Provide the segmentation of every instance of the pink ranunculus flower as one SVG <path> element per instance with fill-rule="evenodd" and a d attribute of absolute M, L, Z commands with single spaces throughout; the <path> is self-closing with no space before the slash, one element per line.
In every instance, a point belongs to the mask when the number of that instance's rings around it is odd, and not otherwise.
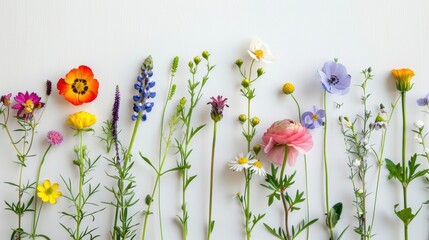
<path fill-rule="evenodd" d="M 263 135 L 262 139 L 265 145 L 264 152 L 268 154 L 268 160 L 281 166 L 284 160 L 285 149 L 285 145 L 289 146 L 288 147 L 288 151 L 287 160 L 290 166 L 293 166 L 299 153 L 306 153 L 312 148 L 313 144 L 312 136 L 309 132 L 306 127 L 297 122 L 287 119 L 279 121 L 272 124 Z"/>

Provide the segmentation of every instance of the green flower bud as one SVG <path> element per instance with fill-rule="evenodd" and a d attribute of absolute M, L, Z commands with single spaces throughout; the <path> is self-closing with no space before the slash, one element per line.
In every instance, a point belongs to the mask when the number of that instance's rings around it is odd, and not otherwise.
<path fill-rule="evenodd" d="M 250 80 L 248 79 L 243 79 L 241 83 L 241 84 L 244 88 L 248 88 L 250 85 Z"/>
<path fill-rule="evenodd" d="M 145 201 L 146 205 L 152 204 L 151 203 L 153 200 L 149 194 L 145 197 Z"/>
<path fill-rule="evenodd" d="M 260 119 L 258 117 L 254 117 L 251 119 L 251 123 L 252 127 L 254 127 L 260 123 Z"/>
<path fill-rule="evenodd" d="M 202 56 L 204 59 L 208 60 L 208 59 L 210 55 L 211 54 L 207 51 L 203 51 Z"/>
<path fill-rule="evenodd" d="M 243 123 L 247 120 L 247 116 L 245 114 L 241 114 L 238 116 L 238 120 L 242 123 Z"/>
<path fill-rule="evenodd" d="M 263 68 L 258 68 L 257 71 L 257 75 L 258 77 L 262 76 L 265 72 Z"/>
<path fill-rule="evenodd" d="M 253 146 L 253 150 L 256 155 L 258 155 L 261 150 L 261 146 L 259 144 L 255 144 L 257 145 Z"/>
<path fill-rule="evenodd" d="M 235 62 L 236 66 L 237 65 L 240 69 L 243 63 L 243 60 L 241 59 L 237 59 Z"/>
<path fill-rule="evenodd" d="M 192 69 L 194 65 L 195 64 L 191 61 L 189 61 L 188 65 L 190 69 Z"/>
<path fill-rule="evenodd" d="M 201 62 L 201 58 L 198 56 L 196 56 L 196 58 L 195 56 L 193 60 L 196 65 L 197 65 Z"/>

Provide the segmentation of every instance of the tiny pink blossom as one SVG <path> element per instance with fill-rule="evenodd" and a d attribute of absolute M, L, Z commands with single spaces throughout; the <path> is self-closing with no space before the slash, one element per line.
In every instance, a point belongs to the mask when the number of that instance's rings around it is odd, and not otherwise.
<path fill-rule="evenodd" d="M 52 130 L 48 132 L 47 137 L 48 142 L 53 145 L 57 145 L 61 143 L 63 141 L 63 137 L 61 133 L 57 131 L 53 130 Z"/>
<path fill-rule="evenodd" d="M 287 160 L 290 166 L 293 166 L 299 153 L 306 153 L 312 148 L 313 144 L 312 137 L 306 127 L 297 122 L 287 119 L 279 121 L 272 124 L 263 135 L 262 139 L 265 145 L 264 152 L 268 154 L 268 160 L 281 166 L 284 160 L 285 149 L 285 145 L 289 146 L 288 147 L 288 151 Z"/>

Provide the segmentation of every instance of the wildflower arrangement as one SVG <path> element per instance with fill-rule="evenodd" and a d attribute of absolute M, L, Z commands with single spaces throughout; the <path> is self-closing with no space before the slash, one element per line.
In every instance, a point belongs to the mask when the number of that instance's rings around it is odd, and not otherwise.
<path fill-rule="evenodd" d="M 327 93 L 339 95 L 345 95 L 349 90 L 351 82 L 351 76 L 347 72 L 346 68 L 336 60 L 326 62 L 321 70 L 317 70 L 320 76 L 320 81 L 324 90 L 323 95 L 323 108 L 325 115 L 323 142 L 323 160 L 325 181 L 325 199 L 326 221 L 326 225 L 328 229 L 330 238 L 332 240 L 337 239 L 337 240 L 341 239 L 347 228 L 342 231 L 336 239 L 334 234 L 334 229 L 340 219 L 343 207 L 343 203 L 339 202 L 330 207 L 329 194 L 329 176 L 328 171 L 329 167 L 327 153 L 327 147 L 328 145 L 327 140 L 328 118 L 327 97 Z"/>
<path fill-rule="evenodd" d="M 146 196 L 145 201 L 147 206 L 144 212 L 144 217 L 142 235 L 142 240 L 145 240 L 148 221 L 151 214 L 152 214 L 151 209 L 152 204 L 154 201 L 156 193 L 157 195 L 158 213 L 159 225 L 160 239 L 164 239 L 162 223 L 161 190 L 161 177 L 167 173 L 182 170 L 184 169 L 181 167 L 173 167 L 167 170 L 163 170 L 168 156 L 169 150 L 172 145 L 173 135 L 177 129 L 179 113 L 183 106 L 179 104 L 168 122 L 168 131 L 165 135 L 164 132 L 165 116 L 168 103 L 173 99 L 176 89 L 176 84 L 173 84 L 173 80 L 178 68 L 179 61 L 179 57 L 176 56 L 173 60 L 170 72 L 170 79 L 167 96 L 163 107 L 161 121 L 160 137 L 159 142 L 158 162 L 157 167 L 146 157 L 140 154 L 143 159 L 154 171 L 156 175 L 156 179 L 151 192 Z"/>
<path fill-rule="evenodd" d="M 262 140 L 265 146 L 264 152 L 268 154 L 268 160 L 275 163 L 271 165 L 271 173 L 267 174 L 265 187 L 272 192 L 268 195 L 268 205 L 272 205 L 275 199 L 280 199 L 283 207 L 284 215 L 284 227 L 274 228 L 265 223 L 264 225 L 268 231 L 278 239 L 287 240 L 295 239 L 301 233 L 318 220 L 314 219 L 308 222 L 303 221 L 295 227 L 290 228 L 290 215 L 293 211 L 301 209 L 297 206 L 304 201 L 304 192 L 297 190 L 294 196 L 287 191 L 294 185 L 296 172 L 288 176 L 286 173 L 286 164 L 293 166 L 299 153 L 306 153 L 312 148 L 313 144 L 312 137 L 306 127 L 292 120 L 286 119 L 273 123 L 271 126 L 263 135 Z M 273 165 L 281 165 L 280 175 L 278 175 L 278 168 Z"/>
<path fill-rule="evenodd" d="M 193 123 L 193 115 L 195 109 L 203 95 L 202 91 L 209 79 L 209 75 L 215 66 L 210 64 L 209 58 L 210 54 L 208 51 L 203 51 L 201 56 L 206 62 L 206 70 L 202 80 L 198 80 L 197 77 L 198 69 L 202 60 L 200 56 L 195 56 L 188 64 L 190 74 L 191 72 L 191 77 L 187 82 L 187 88 L 189 95 L 189 104 L 187 104 L 187 99 L 184 97 L 181 98 L 179 103 L 178 112 L 179 125 L 183 131 L 180 136 L 175 138 L 176 145 L 180 159 L 176 165 L 180 169 L 182 197 L 181 202 L 181 215 L 178 215 L 179 220 L 182 227 L 182 239 L 186 240 L 188 235 L 188 224 L 189 214 L 186 202 L 187 194 L 186 196 L 186 191 L 190 184 L 198 175 L 190 175 L 190 157 L 192 150 L 191 145 L 191 141 L 200 130 L 205 127 L 205 124 L 194 126 Z"/>
<path fill-rule="evenodd" d="M 87 210 L 88 206 L 98 206 L 97 202 L 92 202 L 91 198 L 99 191 L 100 183 L 92 185 L 89 175 L 95 168 L 100 156 L 93 160 L 90 158 L 88 148 L 84 143 L 84 133 L 90 133 L 95 131 L 92 127 L 96 122 L 96 116 L 86 111 L 80 111 L 68 116 L 66 123 L 74 132 L 74 136 L 78 136 L 78 143 L 73 150 L 77 158 L 72 163 L 78 168 L 79 178 L 77 186 L 73 186 L 74 181 L 70 178 L 65 179 L 62 175 L 61 177 L 67 190 L 67 194 L 64 196 L 71 204 L 74 211 L 61 211 L 62 215 L 69 218 L 74 222 L 74 226 L 68 226 L 63 223 L 59 223 L 72 239 L 77 240 L 88 238 L 93 239 L 98 237 L 96 231 L 97 227 L 85 226 L 83 220 L 90 219 L 95 220 L 95 215 L 104 209 L 98 209 L 91 211 Z M 60 95 L 65 93 L 65 99 L 74 105 L 79 105 L 85 102 L 90 102 L 95 99 L 98 93 L 98 80 L 94 79 L 94 75 L 91 69 L 85 66 L 80 66 L 79 68 L 70 70 L 65 79 L 61 78 L 56 85 Z M 91 93 L 91 98 L 84 98 Z"/>
<path fill-rule="evenodd" d="M 375 236 L 374 225 L 376 214 L 376 210 L 379 193 L 380 176 L 384 161 L 384 151 L 387 132 L 387 127 L 390 121 L 399 98 L 392 105 L 389 113 L 382 103 L 380 104 L 379 113 L 374 117 L 369 109 L 368 100 L 372 94 L 367 91 L 368 82 L 374 78 L 371 67 L 361 71 L 364 78 L 363 82 L 358 86 L 361 90 L 362 113 L 358 113 L 354 119 L 347 117 L 340 116 L 339 121 L 340 126 L 344 139 L 345 147 L 348 154 L 348 164 L 350 171 L 349 179 L 351 180 L 354 196 L 353 204 L 356 210 L 355 217 L 358 223 L 354 228 L 355 233 L 358 234 L 361 240 L 367 240 Z M 370 167 L 375 165 L 377 168 L 376 185 L 371 187 L 368 183 L 367 174 Z M 379 145 L 372 143 L 372 138 L 377 132 L 382 132 Z M 371 202 L 370 194 L 375 192 L 374 197 Z M 372 214 L 368 211 L 372 208 Z"/>
<path fill-rule="evenodd" d="M 407 160 L 406 152 L 407 144 L 406 140 L 407 132 L 406 93 L 412 89 L 413 84 L 411 84 L 411 80 L 415 73 L 412 70 L 407 68 L 408 69 L 393 69 L 392 74 L 396 81 L 396 89 L 400 92 L 402 115 L 402 150 L 401 161 L 396 164 L 391 159 L 386 159 L 386 167 L 389 172 L 389 179 L 395 179 L 402 185 L 403 199 L 403 208 L 398 210 L 399 204 L 395 204 L 394 209 L 396 216 L 403 222 L 404 232 L 404 239 L 407 240 L 409 235 L 408 227 L 411 222 L 419 212 L 421 208 L 414 212 L 412 208 L 408 206 L 408 188 L 411 182 L 415 180 L 423 177 L 428 173 L 429 169 L 421 169 L 420 164 L 416 162 L 418 156 L 416 153 L 412 155 L 408 161 Z"/>
<path fill-rule="evenodd" d="M 214 188 L 213 184 L 214 172 L 215 150 L 216 142 L 217 128 L 217 124 L 223 117 L 223 112 L 225 107 L 230 107 L 226 104 L 227 98 L 223 98 L 222 96 L 218 96 L 217 98 L 211 97 L 212 101 L 207 103 L 211 105 L 211 110 L 210 114 L 214 124 L 213 127 L 213 138 L 212 142 L 211 161 L 210 173 L 209 208 L 209 214 L 207 228 L 207 240 L 209 240 L 212 232 L 214 228 L 215 222 L 212 218 L 213 195 L 213 188 Z"/>
<path fill-rule="evenodd" d="M 243 210 L 246 239 L 250 240 L 252 231 L 256 225 L 266 214 L 262 214 L 254 215 L 251 210 L 251 201 L 250 196 L 252 175 L 257 174 L 264 177 L 266 174 L 261 161 L 257 158 L 262 146 L 258 144 L 252 146 L 252 142 L 256 134 L 256 127 L 260 122 L 259 117 L 251 115 L 251 101 L 255 96 L 255 89 L 252 84 L 265 73 L 264 69 L 261 67 L 256 70 L 256 77 L 255 74 L 254 66 L 255 62 L 271 62 L 272 60 L 271 52 L 268 46 L 258 38 L 255 38 L 251 43 L 248 50 L 248 53 L 252 59 L 247 71 L 246 70 L 242 59 L 237 59 L 235 62 L 242 78 L 240 91 L 247 103 L 247 112 L 239 115 L 238 119 L 242 125 L 242 132 L 247 144 L 246 155 L 241 154 L 232 161 L 229 161 L 230 169 L 236 172 L 243 172 L 245 182 L 244 193 L 237 193 L 237 198 Z"/>
<path fill-rule="evenodd" d="M 136 186 L 135 176 L 132 170 L 135 163 L 132 157 L 132 151 L 139 128 L 140 123 L 147 120 L 147 113 L 151 112 L 154 105 L 151 101 L 157 94 L 152 90 L 156 82 L 152 80 L 153 72 L 153 61 L 151 56 L 148 56 L 141 65 L 141 72 L 137 77 L 134 87 L 136 93 L 133 97 L 133 113 L 129 120 L 133 121 L 134 125 L 131 137 L 127 146 L 123 145 L 118 135 L 120 130 L 118 130 L 120 102 L 120 93 L 119 86 L 116 86 L 112 111 L 112 119 L 104 124 L 103 131 L 105 135 L 102 139 L 106 144 L 107 151 L 114 145 L 114 156 L 109 160 L 110 166 L 114 168 L 115 174 L 109 174 L 107 175 L 116 181 L 115 186 L 105 188 L 113 195 L 115 200 L 107 203 L 114 208 L 114 214 L 113 223 L 111 231 L 111 239 L 119 240 L 120 239 L 132 239 L 137 237 L 137 224 L 135 218 L 136 213 L 132 214 L 132 207 L 140 201 L 136 196 L 134 190 Z"/>
<path fill-rule="evenodd" d="M 1 96 L 0 103 L 0 116 L 1 114 L 0 126 L 5 132 L 10 141 L 13 152 L 14 150 L 18 159 L 14 161 L 19 167 L 18 180 L 15 182 L 7 182 L 5 183 L 16 190 L 17 196 L 16 201 L 12 202 L 5 202 L 6 206 L 6 210 L 13 212 L 16 217 L 16 226 L 11 228 L 12 230 L 11 239 L 22 239 L 29 236 L 35 235 L 35 230 L 28 231 L 23 228 L 24 217 L 28 216 L 29 212 L 34 211 L 33 201 L 37 198 L 36 194 L 32 194 L 31 191 L 36 188 L 37 183 L 24 178 L 24 169 L 26 168 L 28 159 L 36 157 L 31 151 L 37 135 L 36 129 L 40 122 L 45 107 L 45 103 L 41 101 L 41 97 L 37 93 L 25 91 L 26 92 L 20 92 L 14 96 L 12 101 L 12 93 Z M 51 92 L 51 82 L 47 80 L 46 87 L 46 101 Z"/>
<path fill-rule="evenodd" d="M 297 99 L 294 95 L 295 88 L 294 84 L 290 82 L 286 82 L 282 88 L 282 92 L 286 95 L 290 95 L 294 101 L 297 107 L 298 112 L 299 122 L 304 125 L 308 129 L 313 129 L 318 128 L 324 126 L 325 111 L 314 106 L 311 111 L 307 111 L 301 114 L 301 108 L 299 103 Z M 304 152 L 304 163 L 305 169 L 304 167 L 305 181 L 305 188 L 306 218 L 303 226 L 305 226 L 305 222 L 309 223 L 305 228 L 306 232 L 306 239 L 308 240 L 310 236 L 310 227 L 315 221 L 310 224 L 311 220 L 310 219 L 310 205 L 309 192 L 308 181 L 309 183 L 308 174 L 308 165 L 307 156 Z M 285 237 L 288 234 L 284 234 Z"/>
<path fill-rule="evenodd" d="M 273 60 L 269 47 L 259 39 L 253 39 L 247 51 L 251 61 L 236 60 L 235 64 L 242 78 L 240 91 L 247 109 L 238 116 L 246 148 L 232 160 L 216 159 L 217 133 L 225 110 L 235 100 L 216 95 L 208 101 L 213 129 L 210 162 L 210 173 L 207 180 L 207 211 L 192 209 L 197 214 L 208 214 L 205 226 L 205 239 L 211 240 L 216 224 L 222 221 L 221 216 L 215 216 L 217 207 L 214 198 L 215 194 L 222 194 L 224 189 L 217 190 L 214 185 L 218 160 L 227 162 L 228 168 L 244 177 L 244 189 L 235 196 L 240 205 L 244 220 L 240 228 L 246 240 L 250 240 L 255 229 L 282 240 L 305 238 L 339 240 L 344 238 L 348 226 L 338 232 L 336 228 L 343 213 L 355 217 L 355 222 L 349 223 L 360 240 L 375 239 L 380 232 L 376 226 L 377 207 L 382 191 L 390 191 L 379 186 L 384 175 L 398 182 L 402 191 L 402 201 L 392 207 L 403 227 L 403 240 L 410 239 L 410 225 L 427 201 L 416 207 L 411 207 L 409 189 L 416 180 L 429 179 L 429 151 L 425 121 L 417 120 L 411 130 L 415 135 L 417 152 L 408 157 L 407 128 L 407 93 L 413 89 L 412 79 L 415 73 L 410 68 L 394 69 L 391 73 L 399 93 L 388 107 L 377 101 L 377 111 L 371 106 L 373 98 L 368 88 L 374 77 L 372 67 L 362 70 L 363 81 L 359 84 L 361 109 L 351 115 L 330 116 L 329 95 L 345 95 L 350 91 L 351 77 L 344 66 L 336 59 L 326 62 L 318 73 L 323 92 L 322 108 L 314 104 L 303 111 L 295 95 L 295 85 L 287 81 L 282 87 L 282 92 L 293 99 L 299 115 L 273 122 L 259 139 L 257 127 L 262 120 L 254 114 L 255 82 L 266 73 L 262 67 L 255 67 L 262 62 L 269 63 Z M 62 143 L 67 136 L 55 130 L 44 132 L 39 128 L 52 88 L 52 82 L 46 81 L 46 98 L 42 100 L 38 93 L 27 90 L 16 94 L 8 93 L 0 96 L 0 124 L 3 134 L 11 144 L 1 147 L 16 154 L 17 179 L 5 183 L 14 194 L 4 194 L 14 199 L 5 202 L 5 210 L 11 212 L 10 230 L 7 239 L 54 239 L 39 226 L 47 219 L 43 215 L 48 203 L 52 209 L 57 202 L 66 200 L 68 209 L 59 211 L 59 224 L 70 239 L 77 240 L 104 238 L 115 240 L 148 239 L 170 239 L 163 225 L 169 213 L 163 212 L 161 182 L 168 173 L 179 174 L 180 193 L 176 200 L 180 206 L 179 220 L 182 240 L 186 240 L 191 232 L 190 216 L 191 206 L 186 203 L 191 196 L 186 192 L 198 175 L 190 170 L 193 159 L 205 159 L 192 151 L 199 146 L 193 139 L 208 123 L 198 123 L 198 107 L 208 81 L 215 66 L 210 63 L 210 53 L 205 51 L 188 62 L 189 78 L 186 82 L 187 97 L 176 98 L 176 90 L 180 89 L 175 79 L 179 69 L 179 56 L 173 59 L 161 111 L 159 135 L 154 139 L 159 145 L 156 159 L 150 159 L 150 147 L 136 150 L 140 125 L 147 120 L 155 105 L 155 88 L 153 59 L 149 55 L 143 62 L 136 80 L 132 84 L 134 92 L 130 100 L 129 124 L 123 125 L 131 131 L 127 144 L 123 140 L 119 122 L 121 101 L 125 93 L 116 85 L 110 119 L 104 121 L 99 138 L 106 148 L 107 170 L 95 166 L 102 155 L 87 144 L 88 134 L 95 134 L 96 115 L 81 109 L 73 109 L 96 100 L 99 92 L 99 83 L 90 67 L 82 65 L 69 71 L 64 77 L 59 79 L 56 86 L 59 93 L 74 111 L 64 121 L 73 131 L 73 136 L 77 143 L 73 150 L 75 159 L 68 164 L 75 167 L 78 178 L 61 176 L 63 183 L 44 177 L 44 170 L 51 149 L 64 147 Z M 338 119 L 340 135 L 334 136 L 344 140 L 346 162 L 338 162 L 347 167 L 352 190 L 347 193 L 352 199 L 352 210 L 340 201 L 330 201 L 329 153 L 333 150 L 328 143 L 328 127 L 332 126 L 330 119 Z M 308 161 L 319 161 L 310 151 L 318 141 L 313 133 L 323 127 L 322 164 L 324 195 L 322 216 L 313 217 L 310 210 L 309 186 L 314 180 L 308 175 Z M 387 133 L 392 131 L 394 109 L 401 103 L 401 155 L 400 159 L 386 158 Z M 268 207 L 280 209 L 280 225 L 264 220 L 269 213 L 255 213 L 250 201 L 257 196 L 250 194 L 256 186 L 267 191 Z M 143 165 L 153 170 L 154 180 L 152 185 L 137 181 L 136 175 L 147 175 L 144 171 L 135 172 L 135 165 Z M 110 225 L 106 232 L 101 232 L 96 219 L 105 208 L 110 208 Z M 304 162 L 305 192 L 296 187 L 300 169 L 292 169 L 301 158 Z M 93 176 L 103 170 L 112 182 L 101 189 L 101 183 L 94 183 Z M 310 236 L 310 227 L 319 224 L 326 224 L 326 236 Z M 429 113 L 429 94 L 416 100 L 417 105 Z M 40 133 L 44 135 L 41 143 L 42 155 L 36 158 L 38 151 L 34 149 Z M 97 200 L 98 192 L 103 190 L 110 194 L 110 199 Z M 252 185 L 254 175 L 264 177 L 263 184 Z M 305 217 L 296 215 L 305 203 Z M 268 173 L 263 166 L 264 157 L 270 165 Z M 136 191 L 141 183 L 144 192 Z M 152 128 L 147 128 L 144 133 L 149 135 Z M 342 104 L 336 103 L 337 110 L 341 108 Z M 37 166 L 33 172 L 28 166 Z M 157 222 L 159 227 L 150 225 Z M 323 217 L 324 223 L 317 221 Z M 258 225 L 264 219 L 263 226 Z"/>

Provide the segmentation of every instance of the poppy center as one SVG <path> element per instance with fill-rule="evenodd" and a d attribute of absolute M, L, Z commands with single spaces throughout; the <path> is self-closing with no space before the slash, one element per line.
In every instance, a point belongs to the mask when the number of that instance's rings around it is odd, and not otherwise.
<path fill-rule="evenodd" d="M 264 51 L 259 49 L 257 51 L 256 49 L 254 53 L 256 57 L 258 59 L 259 59 L 263 58 L 264 54 Z"/>
<path fill-rule="evenodd" d="M 335 75 L 330 75 L 332 76 L 328 79 L 328 83 L 331 85 L 335 85 L 339 83 L 339 78 Z"/>
<path fill-rule="evenodd" d="M 77 94 L 84 94 L 88 91 L 89 87 L 87 85 L 87 81 L 84 79 L 75 79 L 71 87 L 72 87 L 73 92 Z"/>
<path fill-rule="evenodd" d="M 30 99 L 26 100 L 23 104 L 22 102 L 22 107 L 23 107 L 26 113 L 31 113 L 33 111 L 34 107 L 34 102 Z"/>
<path fill-rule="evenodd" d="M 240 164 L 244 164 L 248 163 L 248 159 L 244 157 L 240 157 L 237 162 Z"/>

